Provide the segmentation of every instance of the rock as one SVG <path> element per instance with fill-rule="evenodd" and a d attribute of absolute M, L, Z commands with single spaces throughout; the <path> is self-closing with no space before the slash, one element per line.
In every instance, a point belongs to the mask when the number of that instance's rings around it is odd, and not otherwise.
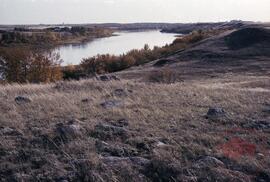
<path fill-rule="evenodd" d="M 214 157 L 209 156 L 205 156 L 207 157 L 204 157 L 198 160 L 193 166 L 193 167 L 198 168 L 216 167 L 220 166 L 224 166 L 224 163 L 218 159 Z"/>
<path fill-rule="evenodd" d="M 31 181 L 32 177 L 31 179 L 31 175 L 26 174 L 22 173 L 15 173 L 15 175 L 14 173 L 12 177 L 14 181 Z"/>
<path fill-rule="evenodd" d="M 110 166 L 118 166 L 123 164 L 127 164 L 127 163 L 139 166 L 146 166 L 151 163 L 150 162 L 149 160 L 141 157 L 102 157 L 101 160 L 106 164 Z"/>
<path fill-rule="evenodd" d="M 264 154 L 260 153 L 257 153 L 257 157 L 260 159 L 263 159 L 265 157 Z"/>
<path fill-rule="evenodd" d="M 161 147 L 167 145 L 165 143 L 158 141 L 157 143 L 157 147 Z"/>
<path fill-rule="evenodd" d="M 150 164 L 150 160 L 146 159 L 142 157 L 130 157 L 130 160 L 135 164 L 141 166 L 146 166 Z"/>
<path fill-rule="evenodd" d="M 265 114 L 270 114 L 270 104 L 266 103 L 265 105 L 265 109 L 264 107 L 263 111 Z"/>
<path fill-rule="evenodd" d="M 269 182 L 270 180 L 270 172 L 266 172 L 260 171 L 262 172 L 258 172 L 254 181 L 259 182 Z"/>
<path fill-rule="evenodd" d="M 22 96 L 18 96 L 15 98 L 15 102 L 20 105 L 23 104 L 32 102 L 32 100 L 30 98 Z"/>
<path fill-rule="evenodd" d="M 111 122 L 112 125 L 119 127 L 125 127 L 129 125 L 128 121 L 125 119 L 120 119 L 115 122 Z"/>
<path fill-rule="evenodd" d="M 121 80 L 119 78 L 114 75 L 102 75 L 98 77 L 98 80 L 105 81 L 117 80 Z"/>
<path fill-rule="evenodd" d="M 226 116 L 226 112 L 222 109 L 224 108 L 215 107 L 211 107 L 213 108 L 209 108 L 209 109 L 206 116 L 207 119 L 216 119 L 221 118 L 225 116 Z"/>
<path fill-rule="evenodd" d="M 130 161 L 129 157 L 115 157 L 109 156 L 111 157 L 101 157 L 102 162 L 106 164 L 106 165 L 113 166 L 118 166 L 120 163 L 120 165 L 126 163 L 130 163 Z"/>
<path fill-rule="evenodd" d="M 126 128 L 111 125 L 107 124 L 99 124 L 95 126 L 95 129 L 92 134 L 94 137 L 106 140 L 107 139 L 112 139 L 116 137 L 125 138 L 128 136 L 128 130 L 124 129 Z"/>
<path fill-rule="evenodd" d="M 81 100 L 82 103 L 86 103 L 90 102 L 90 99 L 86 98 Z"/>
<path fill-rule="evenodd" d="M 118 97 L 126 97 L 128 95 L 126 91 L 123 89 L 115 89 L 113 93 L 113 95 L 117 96 Z"/>
<path fill-rule="evenodd" d="M 110 101 L 106 101 L 100 104 L 103 108 L 109 109 L 110 108 L 122 106 L 124 104 L 120 101 L 116 100 L 112 100 Z"/>
<path fill-rule="evenodd" d="M 109 81 L 110 80 L 108 76 L 104 75 L 101 75 L 99 78 L 99 80 L 104 81 Z"/>
<path fill-rule="evenodd" d="M 14 136 L 22 136 L 22 133 L 19 131 L 18 131 L 15 129 L 8 127 L 0 127 L 0 133 L 1 135 Z"/>
<path fill-rule="evenodd" d="M 55 131 L 58 139 L 60 139 L 65 142 L 69 141 L 70 140 L 78 137 L 82 135 L 82 130 L 81 126 L 77 123 L 74 123 L 74 120 L 73 120 L 66 124 L 62 123 L 58 123 L 56 126 L 56 130 Z"/>
<path fill-rule="evenodd" d="M 7 149 L 1 148 L 0 149 L 0 159 L 4 158 L 8 153 L 9 152 L 5 150 Z"/>
<path fill-rule="evenodd" d="M 157 140 L 152 138 L 144 137 L 140 137 L 136 138 L 131 138 L 125 142 L 135 147 L 138 151 L 139 152 L 145 154 L 149 154 L 152 150 L 153 149 L 154 149 L 157 143 Z"/>
<path fill-rule="evenodd" d="M 269 130 L 270 128 L 270 121 L 251 121 L 253 122 L 244 123 L 243 122 L 242 127 L 251 129 L 262 130 Z"/>
<path fill-rule="evenodd" d="M 119 144 L 109 145 L 108 143 L 98 140 L 95 145 L 99 153 L 104 156 L 109 156 L 126 157 L 135 156 L 137 153 L 138 152 L 134 149 L 128 146 L 124 145 L 117 145 Z"/>

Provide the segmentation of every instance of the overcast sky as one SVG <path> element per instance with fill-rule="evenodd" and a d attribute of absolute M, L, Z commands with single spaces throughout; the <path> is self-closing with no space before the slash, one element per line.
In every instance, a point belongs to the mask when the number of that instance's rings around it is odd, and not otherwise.
<path fill-rule="evenodd" d="M 226 21 L 236 19 L 256 21 L 266 21 L 270 22 L 270 0 L 0 0 L 0 24 L 37 24 L 41 23 L 45 24 L 49 23 L 53 24 L 64 23 L 93 23 L 116 22 L 124 23 L 131 22 L 199 22 L 222 21 Z"/>

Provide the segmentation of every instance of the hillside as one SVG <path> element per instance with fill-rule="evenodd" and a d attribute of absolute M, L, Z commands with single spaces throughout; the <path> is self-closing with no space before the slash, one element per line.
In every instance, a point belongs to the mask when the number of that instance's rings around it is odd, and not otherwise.
<path fill-rule="evenodd" d="M 266 182 L 270 180 L 270 56 L 269 31 L 262 28 L 246 27 L 242 29 L 231 30 L 201 41 L 183 50 L 178 51 L 170 56 L 136 67 L 117 73 L 113 76 L 102 76 L 97 79 L 89 79 L 77 81 L 66 81 L 48 84 L 5 85 L 0 87 L 0 181 L 117 181 L 172 181 L 236 181 L 247 182 L 255 181 Z M 151 83 L 149 78 L 156 78 L 160 75 L 171 80 Z"/>
<path fill-rule="evenodd" d="M 270 65 L 270 29 L 261 28 L 260 27 L 247 26 L 244 28 L 228 30 L 218 35 L 210 37 L 192 45 L 192 46 L 186 49 L 180 50 L 170 56 L 166 57 L 160 59 L 139 67 L 134 67 L 128 70 L 119 73 L 119 76 L 125 78 L 129 78 L 141 80 L 147 80 L 148 75 L 155 74 L 163 69 L 168 69 L 172 71 L 179 80 L 187 80 L 217 77 L 223 77 L 223 74 L 234 74 L 238 75 L 240 74 L 244 75 L 248 74 L 259 75 L 269 75 Z"/>

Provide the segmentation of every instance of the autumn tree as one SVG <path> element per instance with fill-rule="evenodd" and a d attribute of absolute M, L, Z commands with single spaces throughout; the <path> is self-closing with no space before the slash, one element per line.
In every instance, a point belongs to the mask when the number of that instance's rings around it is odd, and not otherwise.
<path fill-rule="evenodd" d="M 38 83 L 43 82 L 49 82 L 58 80 L 62 79 L 62 74 L 60 65 L 61 61 L 59 55 L 55 53 L 48 52 L 32 51 L 26 48 L 8 48 L 0 51 L 0 74 L 3 80 L 10 82 L 15 82 L 19 83 L 32 82 Z"/>

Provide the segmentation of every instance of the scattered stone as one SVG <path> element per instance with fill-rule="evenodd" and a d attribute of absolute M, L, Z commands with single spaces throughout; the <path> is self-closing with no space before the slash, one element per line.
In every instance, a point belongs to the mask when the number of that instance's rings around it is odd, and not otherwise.
<path fill-rule="evenodd" d="M 8 153 L 6 150 L 7 149 L 1 148 L 0 149 L 0 159 L 4 158 Z"/>
<path fill-rule="evenodd" d="M 243 122 L 242 127 L 251 129 L 262 130 L 269 130 L 270 128 L 270 121 L 251 121 L 253 122 L 244 123 Z"/>
<path fill-rule="evenodd" d="M 99 80 L 104 81 L 109 81 L 109 77 L 105 75 L 101 75 L 100 77 L 99 75 Z"/>
<path fill-rule="evenodd" d="M 122 145 L 114 144 L 115 145 L 110 145 L 107 143 L 103 141 L 97 140 L 95 145 L 99 153 L 101 153 L 102 156 L 109 156 L 126 157 L 135 156 L 137 153 L 138 152 L 134 149 L 130 147 L 125 145 L 125 146 L 121 144 Z"/>
<path fill-rule="evenodd" d="M 137 165 L 142 166 L 146 166 L 150 164 L 150 160 L 147 159 L 142 157 L 130 157 L 130 160 Z"/>
<path fill-rule="evenodd" d="M 95 129 L 92 134 L 94 137 L 106 140 L 107 139 L 112 139 L 116 137 L 126 138 L 128 135 L 128 130 L 124 129 L 126 128 L 111 125 L 107 124 L 99 124 L 95 126 Z"/>
<path fill-rule="evenodd" d="M 15 102 L 20 105 L 20 104 L 24 104 L 32 102 L 32 100 L 30 98 L 22 96 L 18 96 L 15 98 Z"/>
<path fill-rule="evenodd" d="M 125 119 L 120 119 L 115 122 L 109 122 L 113 125 L 119 127 L 125 127 L 129 125 L 128 121 Z"/>
<path fill-rule="evenodd" d="M 86 98 L 84 99 L 82 99 L 81 102 L 86 103 L 90 102 L 90 99 Z"/>
<path fill-rule="evenodd" d="M 101 104 L 102 107 L 108 109 L 110 108 L 122 106 L 124 104 L 120 101 L 116 100 L 112 100 L 110 101 L 106 101 L 102 103 Z"/>
<path fill-rule="evenodd" d="M 58 123 L 56 126 L 56 132 L 57 138 L 62 140 L 62 141 L 66 142 L 70 140 L 78 137 L 82 135 L 82 130 L 81 126 L 77 123 L 76 122 L 75 124 L 76 120 L 71 120 L 66 124 L 62 123 Z"/>
<path fill-rule="evenodd" d="M 204 157 L 203 157 L 196 162 L 193 167 L 198 168 L 216 167 L 220 166 L 224 166 L 224 163 L 218 159 L 214 157 L 208 156 Z"/>
<path fill-rule="evenodd" d="M 132 163 L 134 165 L 142 166 L 146 166 L 150 164 L 150 160 L 140 157 L 102 157 L 101 160 L 106 164 L 110 166 L 118 166 L 122 164 Z"/>
<path fill-rule="evenodd" d="M 117 96 L 118 97 L 126 97 L 128 95 L 124 89 L 115 89 L 113 93 L 113 95 Z"/>
<path fill-rule="evenodd" d="M 265 157 L 264 154 L 260 153 L 257 153 L 257 157 L 260 159 L 263 159 Z"/>
<path fill-rule="evenodd" d="M 106 164 L 106 165 L 113 166 L 118 166 L 125 163 L 126 165 L 126 163 L 130 163 L 130 161 L 129 157 L 115 157 L 109 156 L 111 157 L 101 157 L 102 162 Z"/>
<path fill-rule="evenodd" d="M 0 133 L 1 135 L 14 136 L 22 136 L 22 133 L 19 131 L 18 131 L 15 129 L 8 127 L 0 127 Z"/>
<path fill-rule="evenodd" d="M 259 182 L 269 182 L 270 180 L 270 173 L 269 172 L 265 172 L 261 171 L 262 172 L 258 172 L 254 181 Z"/>
<path fill-rule="evenodd" d="M 225 116 L 226 116 L 226 112 L 222 109 L 224 108 L 214 107 L 213 108 L 209 108 L 209 109 L 206 116 L 207 119 L 216 119 L 221 118 Z"/>
<path fill-rule="evenodd" d="M 157 140 L 153 138 L 143 137 L 140 137 L 136 138 L 132 138 L 126 141 L 126 143 L 127 143 L 135 147 L 138 151 L 139 152 L 145 154 L 149 154 L 152 150 L 153 149 L 157 146 Z"/>
<path fill-rule="evenodd" d="M 98 77 L 98 80 L 105 81 L 118 80 L 119 81 L 120 80 L 117 76 L 113 75 L 102 75 Z"/>
<path fill-rule="evenodd" d="M 166 145 L 166 144 L 160 141 L 157 142 L 157 147 L 161 147 Z"/>
<path fill-rule="evenodd" d="M 265 109 L 264 107 L 263 111 L 265 114 L 270 114 L 270 104 L 266 103 L 268 104 L 265 104 Z"/>
<path fill-rule="evenodd" d="M 31 175 L 26 174 L 22 173 L 16 173 L 12 175 L 13 180 L 16 181 L 31 181 L 32 177 L 31 179 Z"/>

